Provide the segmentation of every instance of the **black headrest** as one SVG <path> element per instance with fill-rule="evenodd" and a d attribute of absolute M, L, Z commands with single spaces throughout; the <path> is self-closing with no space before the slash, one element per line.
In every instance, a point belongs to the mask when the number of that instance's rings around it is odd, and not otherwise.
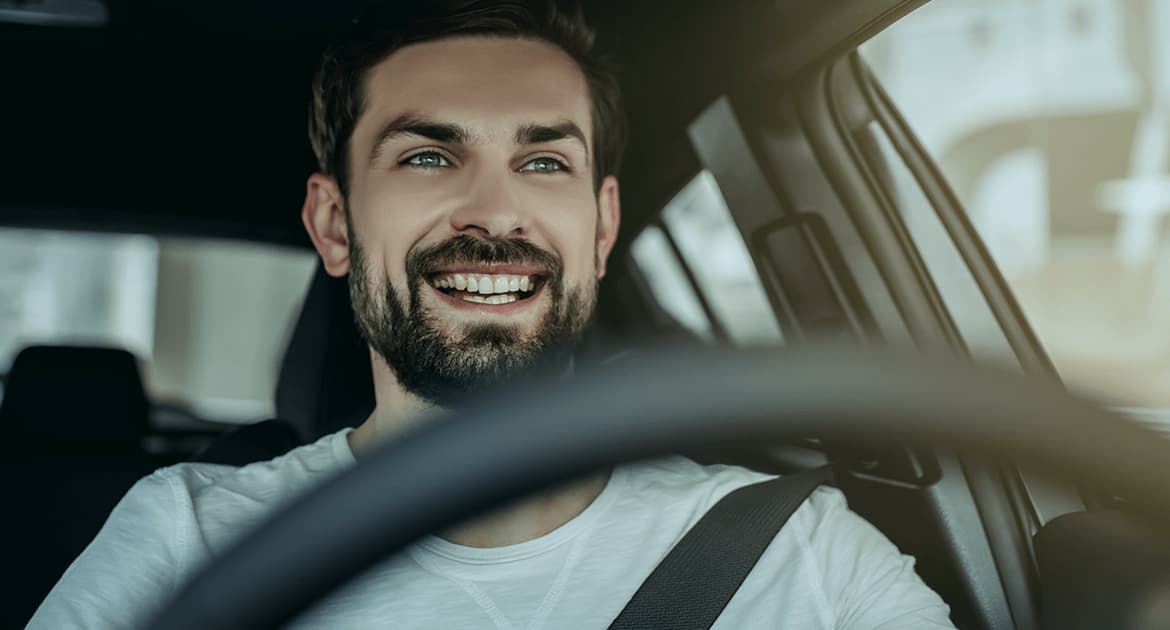
<path fill-rule="evenodd" d="M 0 403 L 0 433 L 6 436 L 23 436 L 56 442 L 137 443 L 149 430 L 149 409 L 135 357 L 125 350 L 99 347 L 31 346 L 22 350 L 13 361 L 6 380 L 3 399 Z"/>
<path fill-rule="evenodd" d="M 303 437 L 311 439 L 339 430 L 346 426 L 356 426 L 368 417 L 375 405 L 368 347 L 356 329 L 346 279 L 330 277 L 319 263 L 306 295 L 299 318 L 285 354 L 278 379 L 275 404 L 278 418 L 292 424 Z"/>

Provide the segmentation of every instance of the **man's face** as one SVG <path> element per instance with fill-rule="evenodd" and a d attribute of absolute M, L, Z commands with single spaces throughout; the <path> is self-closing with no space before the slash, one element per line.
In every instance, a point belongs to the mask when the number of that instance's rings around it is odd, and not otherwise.
<path fill-rule="evenodd" d="M 530 368 L 561 367 L 592 313 L 602 262 L 611 245 L 617 216 L 602 217 L 593 183 L 592 127 L 587 83 L 577 65 L 556 46 L 536 40 L 467 37 L 406 46 L 372 69 L 366 79 L 365 107 L 351 138 L 349 274 L 355 312 L 364 335 L 408 390 L 441 406 Z"/>

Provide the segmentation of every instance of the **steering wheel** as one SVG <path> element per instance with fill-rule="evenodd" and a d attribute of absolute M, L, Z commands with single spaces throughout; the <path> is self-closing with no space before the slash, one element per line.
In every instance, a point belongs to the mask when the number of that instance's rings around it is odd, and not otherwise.
<path fill-rule="evenodd" d="M 1128 420 L 1071 396 L 1055 383 L 1028 382 L 1014 375 L 955 361 L 870 350 L 808 347 L 782 350 L 662 352 L 577 374 L 570 382 L 528 382 L 493 393 L 474 409 L 425 424 L 375 448 L 352 468 L 322 484 L 276 514 L 197 575 L 149 627 L 160 630 L 273 628 L 284 624 L 350 578 L 429 533 L 442 530 L 507 501 L 619 463 L 700 447 L 725 446 L 794 437 L 900 437 L 1021 458 L 1101 483 L 1124 494 L 1150 516 L 1170 526 L 1170 441 Z"/>

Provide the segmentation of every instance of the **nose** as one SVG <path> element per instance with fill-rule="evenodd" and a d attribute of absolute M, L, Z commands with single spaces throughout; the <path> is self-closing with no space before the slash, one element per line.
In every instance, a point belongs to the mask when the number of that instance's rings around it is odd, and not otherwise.
<path fill-rule="evenodd" d="M 450 216 L 451 227 L 459 233 L 474 233 L 479 236 L 504 238 L 524 236 L 528 230 L 528 218 L 512 189 L 506 173 L 502 176 L 484 173 L 475 178 L 464 202 Z"/>

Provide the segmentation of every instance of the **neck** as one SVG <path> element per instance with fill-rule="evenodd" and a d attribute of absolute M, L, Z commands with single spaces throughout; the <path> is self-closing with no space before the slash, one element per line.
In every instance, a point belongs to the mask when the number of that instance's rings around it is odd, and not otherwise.
<path fill-rule="evenodd" d="M 528 498 L 445 532 L 442 536 L 453 543 L 475 547 L 496 547 L 521 543 L 550 533 L 581 513 L 599 496 L 608 479 L 608 471 L 579 480 L 546 493 Z M 442 410 L 403 389 L 391 370 L 380 357 L 372 353 L 376 406 L 369 418 L 347 436 L 348 443 L 356 458 L 361 458 L 376 444 L 436 415 Z"/>

